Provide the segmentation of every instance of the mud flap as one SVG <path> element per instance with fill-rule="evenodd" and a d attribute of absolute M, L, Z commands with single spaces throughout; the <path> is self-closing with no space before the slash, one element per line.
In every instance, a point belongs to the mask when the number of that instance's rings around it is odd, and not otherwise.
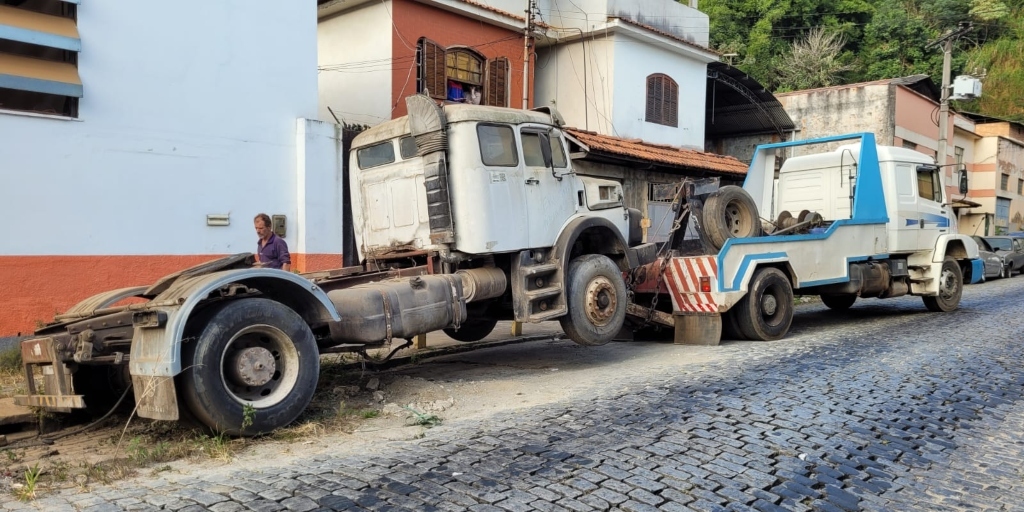
<path fill-rule="evenodd" d="M 133 388 L 139 416 L 151 419 L 175 421 L 179 419 L 179 415 L 176 391 L 173 377 L 163 376 L 132 375 Z"/>

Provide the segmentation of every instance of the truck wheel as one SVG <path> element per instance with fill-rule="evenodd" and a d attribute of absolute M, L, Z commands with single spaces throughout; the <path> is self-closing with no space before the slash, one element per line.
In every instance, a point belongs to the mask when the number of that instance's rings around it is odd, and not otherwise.
<path fill-rule="evenodd" d="M 736 309 L 734 308 L 721 314 L 722 320 L 722 340 L 744 340 L 746 339 L 742 333 L 735 313 Z"/>
<path fill-rule="evenodd" d="M 569 263 L 566 296 L 568 308 L 568 313 L 559 319 L 561 326 L 569 338 L 580 345 L 595 346 L 608 343 L 618 334 L 624 323 L 626 314 L 626 289 L 621 273 L 617 265 L 604 255 L 590 254 L 575 258 Z"/>
<path fill-rule="evenodd" d="M 771 267 L 765 267 L 757 270 L 751 282 L 749 291 L 734 307 L 741 332 L 750 340 L 761 341 L 771 341 L 780 339 L 786 335 L 791 324 L 794 312 L 794 296 L 789 279 L 781 270 Z"/>
<path fill-rule="evenodd" d="M 319 356 L 312 332 L 298 313 L 275 301 L 259 298 L 249 298 L 230 302 L 209 313 L 208 320 L 197 328 L 200 333 L 195 341 L 183 344 L 182 363 L 185 369 L 178 377 L 182 399 L 194 416 L 212 430 L 223 433 L 248 436 L 271 432 L 289 424 L 301 414 L 313 397 L 319 376 Z"/>
<path fill-rule="evenodd" d="M 832 310 L 843 311 L 849 309 L 855 302 L 858 297 L 854 294 L 823 294 L 820 298 L 825 306 Z"/>
<path fill-rule="evenodd" d="M 493 331 L 498 321 L 495 319 L 484 318 L 470 320 L 463 323 L 458 330 L 451 328 L 447 328 L 443 330 L 445 334 L 456 341 L 465 342 L 475 342 L 483 339 Z"/>
<path fill-rule="evenodd" d="M 704 230 L 715 249 L 720 249 L 729 238 L 755 237 L 761 235 L 761 223 L 755 203 L 749 194 L 741 187 L 729 185 L 721 188 L 710 195 L 704 205 L 702 218 Z"/>
<path fill-rule="evenodd" d="M 938 295 L 934 296 L 923 296 L 922 298 L 925 305 L 930 311 L 937 312 L 947 312 L 955 310 L 958 306 L 961 298 L 963 286 L 963 279 L 958 263 L 950 256 L 946 256 L 942 265 L 939 278 L 939 288 Z"/>

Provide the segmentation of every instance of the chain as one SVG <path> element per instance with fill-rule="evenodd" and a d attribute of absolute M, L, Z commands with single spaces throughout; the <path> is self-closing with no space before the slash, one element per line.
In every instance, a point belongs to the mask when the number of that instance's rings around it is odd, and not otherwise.
<path fill-rule="evenodd" d="M 668 267 L 669 257 L 669 244 L 667 240 L 659 250 L 657 257 L 661 262 L 655 282 L 655 292 L 651 300 L 647 315 L 642 324 L 635 329 L 637 330 L 642 329 L 651 324 L 661 295 L 659 291 Z M 690 211 L 689 204 L 683 204 L 680 200 L 683 193 L 686 187 L 686 181 L 685 179 L 678 189 L 672 203 L 680 205 L 682 212 L 675 216 L 668 234 L 670 238 L 677 231 L 682 227 L 682 222 L 684 217 L 689 217 Z M 627 282 L 627 297 L 631 302 L 634 296 L 635 278 L 636 268 L 629 275 L 629 279 Z"/>

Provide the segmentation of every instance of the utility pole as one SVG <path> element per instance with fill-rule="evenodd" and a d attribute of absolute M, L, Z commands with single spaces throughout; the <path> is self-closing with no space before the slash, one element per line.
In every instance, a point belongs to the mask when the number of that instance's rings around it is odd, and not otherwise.
<path fill-rule="evenodd" d="M 972 27 L 970 22 L 961 22 L 956 30 L 952 30 L 935 41 L 929 44 L 928 47 L 942 45 L 943 53 L 943 66 L 941 84 L 939 119 L 939 135 L 936 162 L 940 167 L 946 165 L 948 122 L 949 98 L 951 76 L 951 54 L 954 41 L 961 36 L 967 33 Z"/>
<path fill-rule="evenodd" d="M 528 0 L 528 6 L 526 12 L 526 24 L 524 28 L 524 43 L 523 66 L 523 85 L 522 110 L 528 109 L 529 77 L 529 71 L 530 49 L 531 37 L 535 29 L 534 14 L 536 7 L 536 0 Z"/>

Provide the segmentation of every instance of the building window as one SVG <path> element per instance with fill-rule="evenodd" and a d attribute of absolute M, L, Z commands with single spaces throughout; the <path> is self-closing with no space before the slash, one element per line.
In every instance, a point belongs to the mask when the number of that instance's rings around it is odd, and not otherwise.
<path fill-rule="evenodd" d="M 959 169 L 960 165 L 964 163 L 964 154 L 965 150 L 961 147 L 955 147 L 954 150 L 955 158 L 955 162 L 957 165 L 957 169 Z"/>
<path fill-rule="evenodd" d="M 500 57 L 489 61 L 487 71 L 487 81 L 485 105 L 507 107 L 509 104 L 509 77 L 510 68 L 508 58 Z"/>
<path fill-rule="evenodd" d="M 917 150 L 917 144 L 913 142 L 907 140 L 903 140 L 902 143 L 902 147 L 908 149 L 913 150 Z"/>
<path fill-rule="evenodd" d="M 508 106 L 508 78 L 509 68 L 508 59 L 502 57 L 488 61 L 481 55 L 472 49 L 464 47 L 445 48 L 426 38 L 422 38 L 418 41 L 417 54 L 417 92 L 427 92 L 431 98 L 446 101 L 499 106 Z"/>
<path fill-rule="evenodd" d="M 646 110 L 645 121 L 674 127 L 678 126 L 678 87 L 675 81 L 663 74 L 653 74 L 647 77 Z"/>
<path fill-rule="evenodd" d="M 1001 181 L 1000 186 L 1002 191 L 1008 191 L 1009 174 L 1002 174 L 1001 177 Z"/>
<path fill-rule="evenodd" d="M 1020 195 L 1024 195 L 1024 179 L 1018 179 L 1017 194 Z"/>
<path fill-rule="evenodd" d="M 77 62 L 81 44 L 77 28 L 77 4 L 60 0 L 35 0 L 27 2 L 5 2 L 0 0 L 0 109 L 27 111 L 71 117 L 78 117 L 78 103 L 83 94 L 83 87 L 78 74 Z"/>

